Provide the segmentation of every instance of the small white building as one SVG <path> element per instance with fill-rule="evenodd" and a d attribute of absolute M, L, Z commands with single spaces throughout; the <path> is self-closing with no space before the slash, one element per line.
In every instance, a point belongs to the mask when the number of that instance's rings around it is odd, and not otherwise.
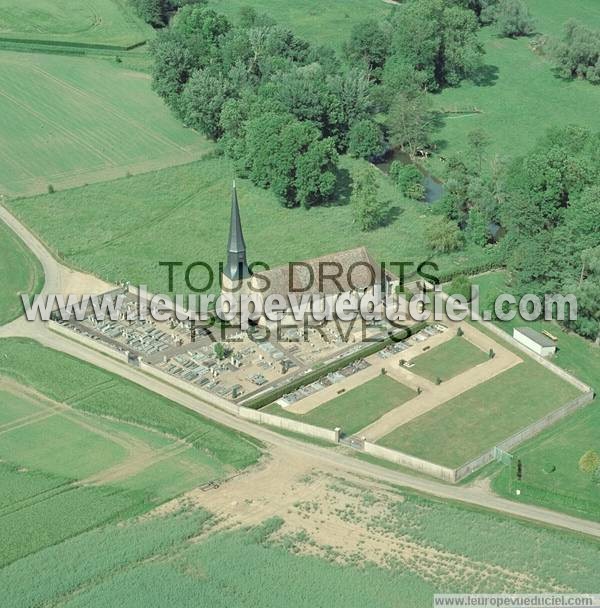
<path fill-rule="evenodd" d="M 527 327 L 522 327 L 513 329 L 513 338 L 537 354 L 543 357 L 548 357 L 556 353 L 556 346 L 555 342 L 543 334 L 537 331 Z"/>

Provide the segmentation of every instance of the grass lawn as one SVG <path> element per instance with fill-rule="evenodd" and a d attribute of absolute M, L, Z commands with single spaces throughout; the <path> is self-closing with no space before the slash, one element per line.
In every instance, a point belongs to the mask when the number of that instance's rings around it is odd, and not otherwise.
<path fill-rule="evenodd" d="M 455 468 L 493 447 L 497 443 L 576 397 L 580 392 L 575 388 L 532 360 L 526 358 L 522 363 L 448 401 L 437 408 L 398 428 L 380 440 L 379 444 L 443 465 Z"/>
<path fill-rule="evenodd" d="M 32 294 L 40 291 L 43 286 L 44 278 L 43 270 L 38 260 L 12 231 L 4 223 L 0 221 L 0 277 L 2 277 L 2 284 L 0 290 L 0 326 L 18 317 L 22 312 L 22 304 L 19 294 L 24 293 Z"/>
<path fill-rule="evenodd" d="M 130 47 L 154 36 L 152 28 L 139 19 L 127 0 L 50 0 L 0 0 L 0 38 L 46 41 L 53 43 L 66 42 L 72 44 L 103 44 Z"/>
<path fill-rule="evenodd" d="M 600 103 L 600 88 L 584 81 L 565 81 L 556 77 L 549 62 L 529 49 L 529 38 L 514 39 L 498 38 L 489 28 L 484 28 L 480 35 L 486 51 L 484 59 L 488 76 L 485 84 L 464 83 L 458 87 L 445 89 L 441 94 L 434 96 L 434 104 L 437 108 L 446 110 L 479 108 L 480 113 L 445 115 L 443 128 L 434 135 L 442 155 L 463 153 L 467 148 L 467 134 L 474 129 L 484 129 L 490 137 L 491 143 L 487 157 L 492 158 L 495 154 L 508 158 L 526 153 L 547 128 L 576 124 L 587 127 L 593 131 L 600 130 L 600 115 L 597 110 Z M 558 0 L 547 2 L 542 1 L 537 4 L 549 5 L 569 13 L 575 3 Z M 438 173 L 443 170 L 443 164 L 434 159 L 431 168 Z M 597 13 L 597 3 L 589 1 L 584 4 L 594 4 Z M 583 18 L 584 23 L 588 23 L 587 12 Z"/>
<path fill-rule="evenodd" d="M 229 227 L 231 182 L 234 176 L 233 168 L 227 159 L 219 157 L 143 175 L 27 199 L 12 200 L 7 203 L 12 211 L 41 237 L 57 255 L 69 264 L 92 272 L 111 281 L 126 279 L 135 284 L 146 283 L 154 293 L 168 293 L 168 274 L 159 261 L 177 261 L 183 263 L 183 269 L 175 269 L 174 293 L 188 293 L 183 277 L 186 266 L 200 260 L 210 264 L 217 279 L 219 275 L 218 265 L 225 259 Z M 346 188 L 341 187 L 336 204 L 309 209 L 290 209 L 282 207 L 271 192 L 253 186 L 248 180 L 238 180 L 237 187 L 249 261 L 262 261 L 274 266 L 364 245 L 376 259 L 387 263 L 405 261 L 417 264 L 431 258 L 444 270 L 479 263 L 495 253 L 475 246 L 451 255 L 433 255 L 422 239 L 431 212 L 424 204 L 403 199 L 385 175 L 381 174 L 381 193 L 394 204 L 394 219 L 386 226 L 371 232 L 362 232 L 353 221 L 353 212 L 348 204 Z M 348 173 L 363 162 L 343 158 L 340 180 L 348 179 Z M 207 273 L 200 269 L 191 273 L 190 280 L 198 286 L 206 285 Z M 214 283 L 212 294 L 221 289 Z"/>
<path fill-rule="evenodd" d="M 539 331 L 545 330 L 558 338 L 557 344 L 558 350 L 555 356 L 551 359 L 553 363 L 569 372 L 596 390 L 600 392 L 600 349 L 591 342 L 573 333 L 567 331 L 554 321 L 523 321 L 518 315 L 514 320 L 504 322 L 496 321 L 495 324 L 511 335 L 515 327 L 527 326 Z M 486 301 L 486 293 L 511 293 L 510 281 L 506 272 L 498 271 L 471 278 L 473 282 L 479 285 L 482 303 Z"/>
<path fill-rule="evenodd" d="M 496 492 L 512 499 L 541 505 L 552 509 L 564 511 L 580 517 L 594 519 L 600 521 L 600 484 L 594 481 L 591 475 L 581 472 L 578 466 L 579 459 L 586 451 L 592 449 L 600 453 L 600 406 L 596 403 L 580 411 L 515 450 L 514 456 L 521 459 L 523 464 L 523 482 L 517 483 L 514 472 L 508 467 L 503 467 L 497 477 L 494 478 L 492 486 Z M 521 491 L 521 495 L 517 497 L 514 492 L 518 487 Z M 510 480 L 512 474 L 512 485 Z"/>
<path fill-rule="evenodd" d="M 416 396 L 414 391 L 387 376 L 381 375 L 321 405 L 309 412 L 301 415 L 290 412 L 276 404 L 269 405 L 263 411 L 325 428 L 332 429 L 338 426 L 348 435 L 354 434 L 380 418 L 384 414 Z"/>
<path fill-rule="evenodd" d="M 192 161 L 212 149 L 212 144 L 190 129 L 185 129 L 170 113 L 156 94 L 151 92 L 149 75 L 122 68 L 114 62 L 96 59 L 45 54 L 2 52 L 0 56 L 0 97 L 2 105 L 2 119 L 0 123 L 0 193 L 12 195 L 28 195 L 47 191 L 50 183 L 57 189 L 125 176 L 127 172 L 136 173 Z"/>
<path fill-rule="evenodd" d="M 315 0 L 299 0 L 295 2 L 283 2 L 276 0 L 253 0 L 249 3 L 242 0 L 209 0 L 209 5 L 217 11 L 226 15 L 235 22 L 241 7 L 250 5 L 259 13 L 266 13 L 280 24 L 287 26 L 302 38 L 320 45 L 328 45 L 340 50 L 344 42 L 348 40 L 353 26 L 367 19 L 380 19 L 396 8 L 379 0 L 332 0 L 326 3 Z"/>
<path fill-rule="evenodd" d="M 475 366 L 488 360 L 488 356 L 463 337 L 458 336 L 413 359 L 414 366 L 410 371 L 434 382 L 438 377 L 443 380 L 447 380 Z"/>
<path fill-rule="evenodd" d="M 525 473 L 523 483 L 518 485 L 522 492 L 519 498 L 514 493 L 516 487 L 513 470 L 512 494 L 509 494 L 509 468 L 503 468 L 493 482 L 494 490 L 512 499 L 535 503 L 584 517 L 600 520 L 600 485 L 594 484 L 590 477 L 579 470 L 578 461 L 582 454 L 590 448 L 600 452 L 600 407 L 596 403 L 562 421 L 514 451 L 516 457 L 522 459 Z M 551 360 L 594 388 L 600 391 L 600 349 L 587 340 L 566 331 L 556 323 L 548 321 L 527 322 L 518 319 L 508 322 L 495 323 L 510 334 L 515 326 L 528 326 L 540 331 L 544 329 L 558 337 L 558 352 Z M 510 293 L 510 281 L 506 272 L 494 272 L 472 278 L 480 287 L 483 297 L 489 291 Z M 553 473 L 546 472 L 553 466 L 557 468 Z"/>

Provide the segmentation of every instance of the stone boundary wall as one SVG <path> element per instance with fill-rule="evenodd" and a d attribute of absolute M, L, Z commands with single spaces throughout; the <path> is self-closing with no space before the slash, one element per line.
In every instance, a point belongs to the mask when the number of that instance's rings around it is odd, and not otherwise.
<path fill-rule="evenodd" d="M 100 352 L 116 360 L 128 363 L 129 359 L 129 355 L 127 351 L 120 351 L 104 344 L 100 340 L 96 340 L 84 335 L 69 327 L 64 326 L 57 322 L 52 320 L 47 322 L 50 330 L 71 340 L 79 343 L 87 347 Z"/>
<path fill-rule="evenodd" d="M 375 457 L 395 463 L 445 481 L 455 483 L 455 471 L 452 469 L 391 449 L 365 441 L 364 444 L 364 452 Z"/>
<path fill-rule="evenodd" d="M 292 432 L 335 443 L 339 442 L 339 431 L 330 430 L 267 413 L 234 404 L 199 387 L 171 375 L 153 366 L 141 361 L 139 365 L 142 371 L 166 383 L 176 387 L 235 416 L 255 422 L 271 426 Z"/>

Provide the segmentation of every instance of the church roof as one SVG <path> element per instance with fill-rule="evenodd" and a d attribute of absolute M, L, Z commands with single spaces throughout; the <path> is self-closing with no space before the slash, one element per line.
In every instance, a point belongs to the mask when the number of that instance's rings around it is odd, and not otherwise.
<path fill-rule="evenodd" d="M 231 215 L 230 224 L 230 228 L 228 246 L 228 252 L 234 252 L 236 253 L 245 252 L 246 248 L 241 222 L 236 187 L 234 181 L 232 191 Z"/>
<path fill-rule="evenodd" d="M 227 262 L 222 272 L 233 281 L 239 281 L 243 279 L 248 278 L 251 274 L 247 265 L 246 254 L 246 246 L 243 234 L 239 209 L 236 186 L 234 181 L 232 192 L 230 227 L 228 245 Z"/>
<path fill-rule="evenodd" d="M 265 271 L 260 271 L 254 275 L 253 284 L 259 289 L 264 286 L 264 281 L 259 278 L 264 277 L 270 281 L 270 287 L 262 293 L 265 298 L 269 295 L 274 294 L 287 295 L 294 288 L 300 296 L 304 293 L 332 295 L 357 290 L 362 290 L 382 282 L 381 267 L 372 258 L 365 247 L 356 248 L 326 255 L 305 261 L 288 264 Z M 339 273 L 341 268 L 341 276 L 335 279 L 326 277 Z"/>

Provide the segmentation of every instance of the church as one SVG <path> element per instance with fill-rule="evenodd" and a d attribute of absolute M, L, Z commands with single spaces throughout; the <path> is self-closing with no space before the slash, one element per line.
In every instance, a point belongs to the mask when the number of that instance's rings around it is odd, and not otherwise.
<path fill-rule="evenodd" d="M 263 303 L 270 297 L 282 296 L 288 304 L 291 297 L 298 299 L 305 295 L 311 295 L 316 301 L 319 297 L 330 305 L 343 296 L 379 295 L 384 306 L 386 295 L 390 295 L 398 281 L 397 277 L 377 264 L 364 246 L 325 255 L 312 259 L 295 262 L 266 270 L 261 267 L 259 272 L 253 273 L 248 265 L 247 252 L 243 231 L 236 187 L 234 182 L 232 192 L 230 227 L 226 262 L 223 268 L 222 289 L 224 293 L 246 294 L 261 299 Z M 284 312 L 282 321 L 287 324 L 300 322 L 293 316 L 291 306 Z M 271 324 L 264 316 L 258 320 L 258 324 Z"/>

